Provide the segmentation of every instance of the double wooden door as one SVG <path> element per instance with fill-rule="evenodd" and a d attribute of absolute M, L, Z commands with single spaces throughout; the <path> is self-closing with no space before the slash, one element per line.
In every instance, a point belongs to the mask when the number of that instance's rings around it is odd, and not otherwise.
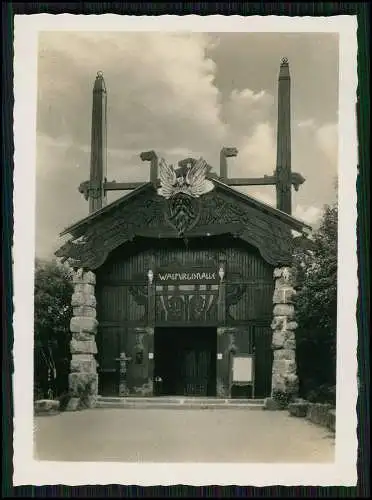
<path fill-rule="evenodd" d="M 216 392 L 216 330 L 208 328 L 165 328 L 155 330 L 155 381 L 159 376 L 162 381 L 157 394 L 168 395 L 191 396 L 214 396 Z"/>

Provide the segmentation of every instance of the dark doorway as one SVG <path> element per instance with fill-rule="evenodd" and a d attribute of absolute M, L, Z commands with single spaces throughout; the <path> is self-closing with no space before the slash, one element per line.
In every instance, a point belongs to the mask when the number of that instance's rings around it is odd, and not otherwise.
<path fill-rule="evenodd" d="M 197 396 L 216 396 L 216 366 L 217 332 L 215 328 L 179 328 L 165 327 L 163 328 L 155 328 L 155 347 L 154 360 L 155 394 L 160 395 Z M 162 382 L 156 382 L 160 378 Z"/>

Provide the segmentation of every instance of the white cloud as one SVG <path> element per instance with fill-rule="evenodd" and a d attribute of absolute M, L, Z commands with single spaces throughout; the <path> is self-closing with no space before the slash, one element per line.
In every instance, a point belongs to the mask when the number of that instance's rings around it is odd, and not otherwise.
<path fill-rule="evenodd" d="M 338 153 L 338 125 L 334 123 L 328 123 L 321 126 L 316 132 L 316 141 L 318 146 L 323 153 L 326 157 L 331 166 L 335 169 L 337 169 Z"/>
<path fill-rule="evenodd" d="M 311 118 L 306 120 L 300 121 L 297 124 L 297 125 L 300 129 L 301 128 L 305 129 L 310 128 L 310 129 L 315 127 L 315 120 Z"/>
<path fill-rule="evenodd" d="M 218 73 L 216 64 L 207 54 L 216 37 L 201 33 L 173 33 L 149 32 L 133 33 L 49 32 L 40 34 L 40 47 L 38 87 L 37 212 L 37 253 L 44 254 L 53 245 L 60 230 L 89 213 L 87 203 L 77 191 L 78 185 L 89 177 L 92 92 L 93 81 L 98 70 L 103 70 L 108 93 L 108 179 L 120 181 L 147 180 L 149 164 L 141 162 L 139 155 L 141 151 L 154 149 L 171 164 L 186 156 L 204 157 L 219 172 L 219 152 L 222 146 L 236 146 L 239 151 L 238 157 L 229 159 L 229 177 L 250 177 L 270 175 L 275 171 L 276 151 L 275 125 L 272 118 L 276 113 L 273 96 L 267 91 L 247 88 L 234 89 L 224 97 L 217 87 Z M 334 147 L 332 128 L 324 126 L 317 131 L 316 142 L 328 158 Z M 254 188 L 250 194 L 275 207 L 275 193 L 273 187 Z M 306 120 L 297 126 L 310 131 L 310 120 Z M 314 146 L 314 131 L 311 131 L 312 142 Z M 113 192 L 111 199 L 121 195 Z M 310 208 L 304 215 L 311 217 Z"/>
<path fill-rule="evenodd" d="M 322 215 L 322 209 L 318 207 L 312 206 L 304 206 L 297 204 L 294 208 L 293 216 L 307 223 L 312 226 L 316 225 Z"/>
<path fill-rule="evenodd" d="M 255 126 L 251 135 L 247 137 L 242 137 L 237 145 L 239 150 L 239 153 L 235 163 L 236 167 L 236 175 L 248 177 L 268 175 L 272 175 L 275 169 L 276 153 L 276 146 L 274 130 L 270 123 L 259 123 Z"/>

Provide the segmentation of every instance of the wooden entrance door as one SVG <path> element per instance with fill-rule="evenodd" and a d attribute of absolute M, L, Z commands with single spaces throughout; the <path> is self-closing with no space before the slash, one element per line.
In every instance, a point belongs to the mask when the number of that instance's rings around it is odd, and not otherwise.
<path fill-rule="evenodd" d="M 216 354 L 217 334 L 216 329 L 210 328 L 163 328 L 155 330 L 155 377 L 160 376 L 163 381 L 160 393 L 164 395 L 195 396 L 216 396 Z"/>
<path fill-rule="evenodd" d="M 189 349 L 184 352 L 184 359 L 183 390 L 185 396 L 208 396 L 213 384 L 212 367 L 212 354 L 211 350 L 203 349 L 199 349 L 196 347 L 193 349 Z"/>

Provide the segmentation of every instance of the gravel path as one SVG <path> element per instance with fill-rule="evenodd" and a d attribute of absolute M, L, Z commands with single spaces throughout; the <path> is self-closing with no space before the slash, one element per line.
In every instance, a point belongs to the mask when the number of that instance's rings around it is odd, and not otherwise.
<path fill-rule="evenodd" d="M 250 462 L 263 463 L 298 462 L 317 463 L 332 462 L 334 458 L 334 439 L 328 431 L 305 420 L 291 417 L 285 412 L 231 410 L 125 409 L 95 409 L 35 418 L 35 458 L 42 460 L 69 461 L 168 462 Z"/>

